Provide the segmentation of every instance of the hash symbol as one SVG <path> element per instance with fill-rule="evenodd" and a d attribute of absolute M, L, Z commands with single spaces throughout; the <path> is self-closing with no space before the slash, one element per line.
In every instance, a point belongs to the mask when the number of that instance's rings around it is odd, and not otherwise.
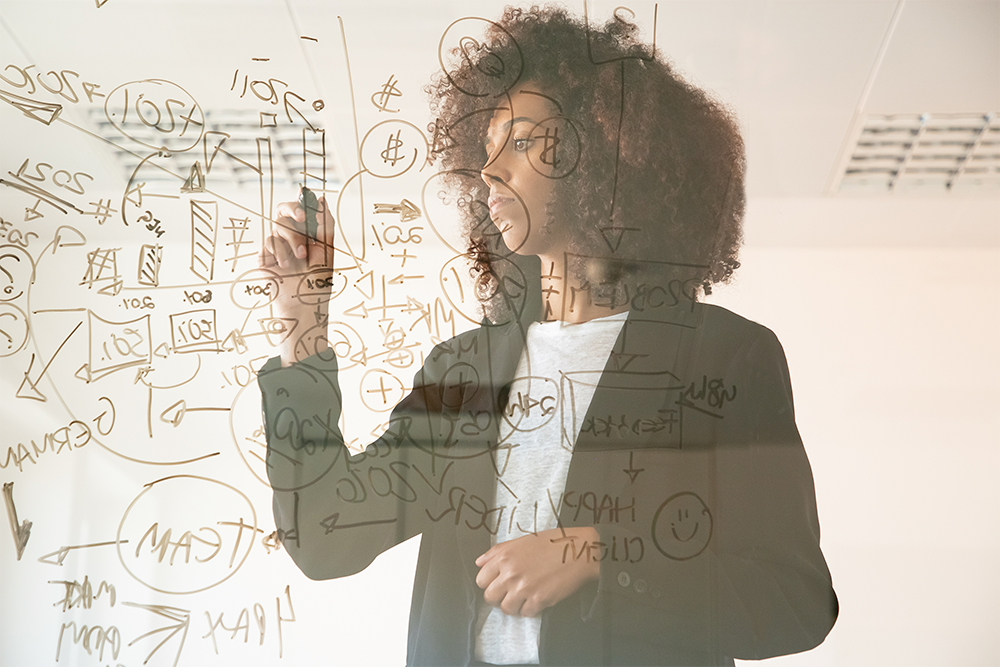
<path fill-rule="evenodd" d="M 98 224 L 103 225 L 112 214 L 117 212 L 117 210 L 111 207 L 112 200 L 108 199 L 106 204 L 103 198 L 98 201 L 100 202 L 90 202 L 90 205 L 95 207 L 94 211 L 85 213 L 91 215 L 98 219 Z"/>

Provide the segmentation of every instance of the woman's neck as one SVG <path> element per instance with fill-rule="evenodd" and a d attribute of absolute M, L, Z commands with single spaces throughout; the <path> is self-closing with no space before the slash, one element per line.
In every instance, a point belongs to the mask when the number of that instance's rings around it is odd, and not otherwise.
<path fill-rule="evenodd" d="M 540 256 L 541 264 L 541 284 L 542 300 L 540 321 L 563 321 L 569 323 L 579 323 L 627 311 L 629 307 L 629 299 L 623 284 L 617 281 L 597 283 L 576 277 L 571 270 L 567 269 L 561 258 Z"/>

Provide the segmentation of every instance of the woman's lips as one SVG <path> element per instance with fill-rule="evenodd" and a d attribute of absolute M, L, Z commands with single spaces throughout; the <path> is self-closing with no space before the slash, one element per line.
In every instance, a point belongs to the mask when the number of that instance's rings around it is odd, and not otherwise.
<path fill-rule="evenodd" d="M 488 206 L 491 214 L 491 218 L 495 218 L 499 210 L 508 204 L 514 201 L 513 197 L 497 194 L 493 194 L 488 199 Z"/>

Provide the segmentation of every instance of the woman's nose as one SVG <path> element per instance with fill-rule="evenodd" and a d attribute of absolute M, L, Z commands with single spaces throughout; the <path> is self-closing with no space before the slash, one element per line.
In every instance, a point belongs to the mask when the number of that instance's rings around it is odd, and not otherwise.
<path fill-rule="evenodd" d="M 484 182 L 489 186 L 499 183 L 506 184 L 509 179 L 509 171 L 506 166 L 506 152 L 501 149 L 497 149 L 492 155 L 489 155 L 486 163 L 481 170 L 481 176 Z"/>

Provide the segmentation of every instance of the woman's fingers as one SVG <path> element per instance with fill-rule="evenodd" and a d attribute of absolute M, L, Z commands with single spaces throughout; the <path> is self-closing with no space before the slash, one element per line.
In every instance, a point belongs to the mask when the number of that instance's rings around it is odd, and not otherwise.
<path fill-rule="evenodd" d="M 305 212 L 301 207 L 298 202 L 292 201 L 290 202 L 282 202 L 277 205 L 276 212 L 278 217 L 288 217 L 300 222 L 305 222 Z"/>
<path fill-rule="evenodd" d="M 499 573 L 499 569 L 495 564 L 491 565 L 487 564 L 484 566 L 480 566 L 481 568 L 476 577 L 476 583 L 480 588 L 485 590 L 495 580 Z M 479 564 L 479 560 L 477 560 L 477 565 Z"/>
<path fill-rule="evenodd" d="M 295 254 L 291 246 L 285 238 L 275 234 L 267 236 L 264 240 L 264 253 L 262 253 L 268 265 L 276 265 L 283 269 L 288 268 L 293 260 Z M 266 260 L 267 256 L 270 256 L 270 261 Z"/>
<path fill-rule="evenodd" d="M 521 616 L 522 609 L 526 601 L 523 596 L 513 594 L 512 592 L 508 591 L 500 605 L 501 611 L 510 616 Z"/>
<path fill-rule="evenodd" d="M 525 594 L 521 587 L 516 585 L 514 581 L 508 577 L 501 577 L 502 571 L 498 561 L 489 559 L 481 565 L 476 578 L 476 583 L 484 592 L 484 601 L 491 606 L 500 608 L 505 614 L 517 616 L 521 614 L 522 608 L 526 603 Z M 492 550 L 477 559 L 477 565 L 488 555 L 492 555 Z"/>
<path fill-rule="evenodd" d="M 325 197 L 318 197 L 316 237 L 311 237 L 307 232 L 306 211 L 295 201 L 278 203 L 275 210 L 276 216 L 260 254 L 259 262 L 261 266 L 278 266 L 282 268 L 289 268 L 294 260 L 306 260 L 306 265 L 313 268 L 332 265 L 332 241 L 334 237 L 335 223 Z"/>
<path fill-rule="evenodd" d="M 305 259 L 308 255 L 308 247 L 309 239 L 305 232 L 306 227 L 305 220 L 306 215 L 304 210 L 299 206 L 298 202 L 281 202 L 276 209 L 276 219 L 272 227 L 271 235 L 279 237 L 287 243 L 291 253 L 298 259 Z"/>
<path fill-rule="evenodd" d="M 304 257 L 308 259 L 308 265 L 313 268 L 322 267 L 330 268 L 333 261 L 333 243 L 335 226 L 334 221 L 325 197 L 318 197 L 317 204 L 315 238 L 309 238 L 306 247 L 307 253 Z"/>
<path fill-rule="evenodd" d="M 522 609 L 526 604 L 526 598 L 523 591 L 518 587 L 512 585 L 508 582 L 500 582 L 495 580 L 484 591 L 484 601 L 491 606 L 499 608 L 504 613 L 511 616 L 518 616 L 522 615 Z"/>
<path fill-rule="evenodd" d="M 475 561 L 476 566 L 481 568 L 489 561 L 493 558 L 497 550 L 495 545 L 478 557 Z"/>

